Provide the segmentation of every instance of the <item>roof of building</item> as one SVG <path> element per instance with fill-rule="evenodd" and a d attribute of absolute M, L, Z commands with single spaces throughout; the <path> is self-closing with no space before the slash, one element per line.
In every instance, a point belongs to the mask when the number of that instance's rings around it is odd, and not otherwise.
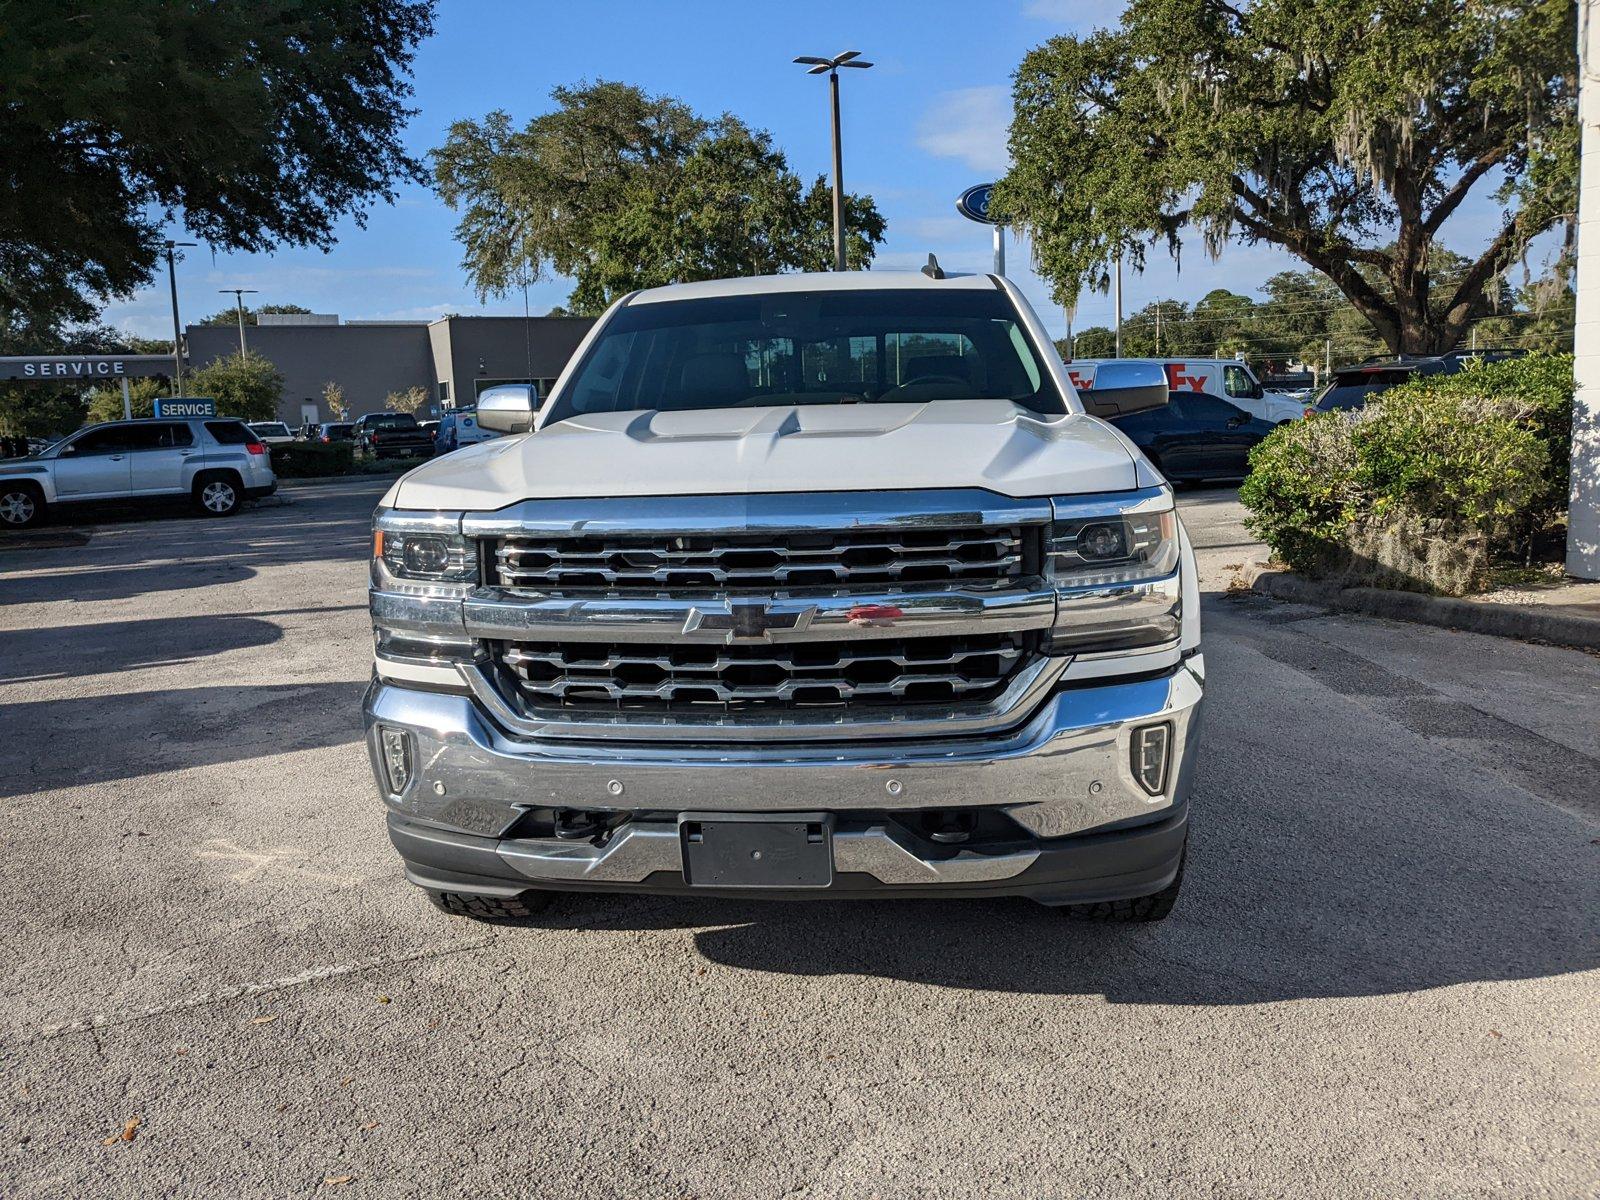
<path fill-rule="evenodd" d="M 796 292 L 901 289 L 992 289 L 997 286 L 989 275 L 951 273 L 940 279 L 918 272 L 874 271 L 847 271 L 843 272 L 795 273 L 684 283 L 642 290 L 627 301 L 630 305 L 690 299 L 789 293 Z"/>

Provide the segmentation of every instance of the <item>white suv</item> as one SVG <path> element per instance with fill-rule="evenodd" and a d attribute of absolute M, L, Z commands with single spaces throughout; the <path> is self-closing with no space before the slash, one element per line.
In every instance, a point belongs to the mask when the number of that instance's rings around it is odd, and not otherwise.
<path fill-rule="evenodd" d="M 90 426 L 28 458 L 0 463 L 0 528 L 21 529 L 41 520 L 49 506 L 79 502 L 190 495 L 200 512 L 212 516 L 232 515 L 243 501 L 272 494 L 277 486 L 266 444 L 242 421 L 226 418 L 156 419 L 111 422 Z"/>

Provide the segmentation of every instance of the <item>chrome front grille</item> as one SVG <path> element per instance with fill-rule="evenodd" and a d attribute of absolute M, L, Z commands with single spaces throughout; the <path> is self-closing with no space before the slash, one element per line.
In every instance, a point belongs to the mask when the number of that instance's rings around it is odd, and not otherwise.
<path fill-rule="evenodd" d="M 970 636 L 869 640 L 853 643 L 783 643 L 754 646 L 693 644 L 509 643 L 499 646 L 499 655 L 529 708 L 678 712 L 952 704 L 983 701 L 997 694 L 1027 656 L 1026 634 L 987 634 Z"/>
<path fill-rule="evenodd" d="M 764 591 L 821 586 L 842 586 L 885 589 L 925 584 L 986 583 L 1015 579 L 1024 573 L 1024 534 L 1022 526 L 956 528 L 634 536 L 584 536 L 514 535 L 498 540 L 492 560 L 496 583 L 509 588 L 541 591 L 718 589 Z"/>

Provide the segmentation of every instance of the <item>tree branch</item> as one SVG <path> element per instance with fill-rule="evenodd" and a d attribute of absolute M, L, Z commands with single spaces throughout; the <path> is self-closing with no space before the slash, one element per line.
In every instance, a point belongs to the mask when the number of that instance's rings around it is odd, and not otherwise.
<path fill-rule="evenodd" d="M 1508 147 L 1502 144 L 1484 152 L 1466 168 L 1423 222 L 1422 227 L 1428 238 L 1434 237 L 1444 222 L 1460 204 L 1477 181 L 1505 157 Z"/>

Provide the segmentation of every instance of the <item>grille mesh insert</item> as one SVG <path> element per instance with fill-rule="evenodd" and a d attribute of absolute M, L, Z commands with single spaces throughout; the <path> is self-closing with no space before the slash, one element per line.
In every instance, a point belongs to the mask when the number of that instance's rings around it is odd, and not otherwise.
<path fill-rule="evenodd" d="M 723 535 L 566 537 L 519 535 L 502 539 L 494 549 L 496 582 L 507 587 L 544 591 L 721 588 L 763 590 L 839 585 L 891 588 L 909 585 L 1007 580 L 1023 574 L 1023 532 L 1021 526 L 882 531 L 810 532 Z"/>
<path fill-rule="evenodd" d="M 993 634 L 980 636 L 871 640 L 848 644 L 805 643 L 746 646 L 679 644 L 524 643 L 501 645 L 500 655 L 528 704 L 536 708 L 593 709 L 664 712 L 790 708 L 893 706 L 983 701 L 998 693 L 1026 656 L 1023 634 Z"/>

